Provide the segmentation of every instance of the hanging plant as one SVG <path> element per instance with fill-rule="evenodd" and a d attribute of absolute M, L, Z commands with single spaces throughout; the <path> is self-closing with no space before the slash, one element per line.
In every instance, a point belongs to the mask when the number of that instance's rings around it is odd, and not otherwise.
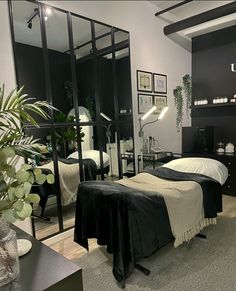
<path fill-rule="evenodd" d="M 183 97 L 182 93 L 183 87 L 181 86 L 177 86 L 176 89 L 173 90 L 174 97 L 174 101 L 176 109 L 177 109 L 176 122 L 177 131 L 179 132 L 181 127 L 182 127 L 183 111 Z"/>
<path fill-rule="evenodd" d="M 183 76 L 183 87 L 186 99 L 186 112 L 187 118 L 188 118 L 190 114 L 189 113 L 191 107 L 192 97 L 192 79 L 190 75 L 186 74 L 187 75 Z"/>

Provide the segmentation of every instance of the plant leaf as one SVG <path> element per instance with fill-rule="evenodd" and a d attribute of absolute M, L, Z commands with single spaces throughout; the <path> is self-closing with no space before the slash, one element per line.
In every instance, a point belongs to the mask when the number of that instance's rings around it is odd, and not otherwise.
<path fill-rule="evenodd" d="M 38 194 L 29 194 L 25 200 L 30 203 L 38 203 L 40 200 L 40 198 Z"/>
<path fill-rule="evenodd" d="M 32 184 L 30 182 L 26 181 L 26 183 L 25 181 L 23 185 L 24 189 L 24 194 L 27 195 L 30 193 L 32 186 Z"/>
<path fill-rule="evenodd" d="M 2 216 L 3 216 L 3 218 L 7 221 L 11 223 L 14 223 L 16 220 L 16 218 L 14 214 L 14 210 L 10 209 L 6 211 L 5 211 Z"/>
<path fill-rule="evenodd" d="M 23 207 L 21 211 L 16 211 L 17 215 L 22 219 L 24 219 L 28 217 L 30 217 L 30 216 L 32 212 L 32 208 L 30 204 L 29 203 L 25 203 L 24 202 Z"/>
<path fill-rule="evenodd" d="M 50 184 L 54 184 L 55 183 L 55 179 L 53 174 L 48 174 L 46 178 L 47 179 L 47 183 Z"/>
<path fill-rule="evenodd" d="M 25 203 L 21 200 L 17 200 L 13 205 L 13 208 L 17 211 L 22 211 L 24 204 Z"/>
<path fill-rule="evenodd" d="M 15 196 L 18 198 L 23 198 L 25 194 L 24 193 L 24 187 L 22 184 L 18 186 L 15 188 Z"/>

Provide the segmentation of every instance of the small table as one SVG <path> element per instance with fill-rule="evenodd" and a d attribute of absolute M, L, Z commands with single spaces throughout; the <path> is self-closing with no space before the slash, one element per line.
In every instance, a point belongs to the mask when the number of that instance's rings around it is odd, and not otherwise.
<path fill-rule="evenodd" d="M 1 287 L 1 291 L 7 291 L 11 290 L 22 291 L 59 291 L 74 290 L 83 291 L 82 278 L 82 269 L 42 243 L 15 226 L 11 227 L 17 232 L 17 238 L 29 239 L 32 244 L 32 248 L 29 253 L 20 258 L 20 273 L 19 278 L 6 285 Z"/>
<path fill-rule="evenodd" d="M 155 168 L 157 163 L 166 163 L 172 160 L 173 154 L 172 152 L 162 151 L 161 152 L 143 153 L 143 162 L 146 163 L 151 163 L 153 167 L 154 170 Z M 138 172 L 140 172 L 140 168 L 139 164 L 141 161 L 141 154 L 139 154 L 138 157 Z"/>
<path fill-rule="evenodd" d="M 126 152 L 122 154 L 121 155 L 121 159 L 123 160 L 122 167 L 123 171 L 122 175 L 127 177 L 131 177 L 135 175 L 134 168 L 134 153 L 132 152 Z M 133 163 L 133 169 L 131 170 L 127 170 L 127 169 L 128 164 L 132 163 Z"/>

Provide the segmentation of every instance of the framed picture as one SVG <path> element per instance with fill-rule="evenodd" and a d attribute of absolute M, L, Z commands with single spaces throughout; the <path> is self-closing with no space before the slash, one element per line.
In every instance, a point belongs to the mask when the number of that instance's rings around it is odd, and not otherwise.
<path fill-rule="evenodd" d="M 151 72 L 141 71 L 137 70 L 137 89 L 138 91 L 151 92 L 153 91 L 152 80 L 152 74 Z"/>
<path fill-rule="evenodd" d="M 154 95 L 153 105 L 157 106 L 157 108 L 155 112 L 154 113 L 158 115 L 159 115 L 162 110 L 167 104 L 167 97 L 165 96 L 156 95 L 155 97 Z"/>
<path fill-rule="evenodd" d="M 153 80 L 154 90 L 155 93 L 161 93 L 166 94 L 167 92 L 167 75 L 159 74 L 155 74 L 154 72 L 153 76 Z"/>
<path fill-rule="evenodd" d="M 142 94 L 138 94 L 138 112 L 139 114 L 146 113 L 148 110 L 152 108 L 153 104 L 153 97 L 152 95 Z"/>

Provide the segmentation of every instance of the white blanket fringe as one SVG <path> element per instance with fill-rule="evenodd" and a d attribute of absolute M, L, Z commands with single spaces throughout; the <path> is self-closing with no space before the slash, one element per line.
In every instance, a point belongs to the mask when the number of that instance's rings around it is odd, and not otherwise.
<path fill-rule="evenodd" d="M 183 242 L 187 242 L 189 241 L 195 236 L 205 227 L 209 225 L 212 225 L 217 223 L 217 219 L 215 218 L 202 218 L 198 224 L 199 225 L 194 226 L 186 232 L 184 233 L 180 236 L 176 238 L 175 239 L 174 246 L 175 248 L 182 244 Z"/>

